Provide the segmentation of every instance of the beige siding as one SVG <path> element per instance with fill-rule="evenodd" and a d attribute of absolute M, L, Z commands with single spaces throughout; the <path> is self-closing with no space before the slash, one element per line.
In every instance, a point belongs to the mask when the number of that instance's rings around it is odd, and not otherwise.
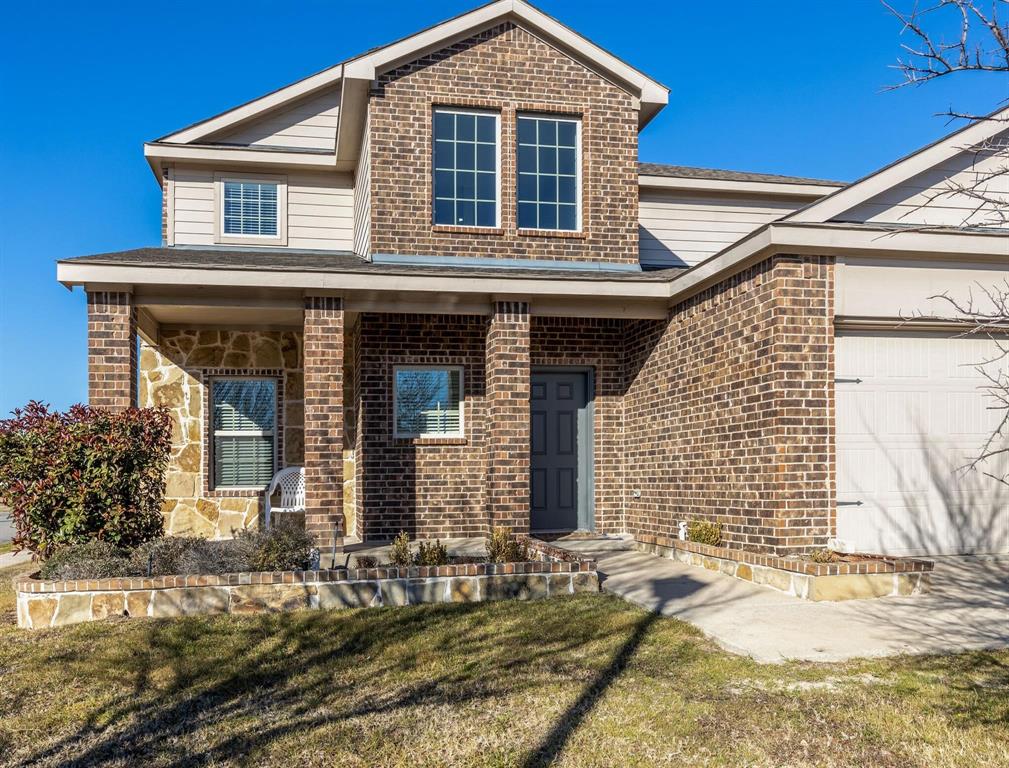
<path fill-rule="evenodd" d="M 366 121 L 359 160 L 355 176 L 354 199 L 354 252 L 365 257 L 370 257 L 371 245 L 371 203 L 370 199 L 371 193 L 370 132 L 370 116 Z"/>
<path fill-rule="evenodd" d="M 313 97 L 283 111 L 275 113 L 212 137 L 212 141 L 245 145 L 257 145 L 334 151 L 340 101 L 340 89 L 335 89 Z"/>
<path fill-rule="evenodd" d="M 288 173 L 287 247 L 295 249 L 350 250 L 353 245 L 353 181 L 350 174 L 326 172 L 314 173 Z M 214 174 L 216 169 L 190 168 L 176 168 L 174 194 L 175 245 L 214 245 Z"/>
<path fill-rule="evenodd" d="M 693 265 L 718 252 L 766 223 L 783 217 L 808 201 L 803 198 L 780 199 L 769 196 L 739 195 L 723 195 L 643 188 L 640 193 L 639 216 L 640 261 L 646 267 Z"/>
<path fill-rule="evenodd" d="M 990 225 L 996 222 L 990 210 L 978 209 L 980 200 L 955 192 L 959 188 L 978 185 L 978 191 L 999 196 L 1009 206 L 1009 154 L 1003 152 L 1001 156 L 983 155 L 965 151 L 955 157 L 880 194 L 836 218 L 840 221 L 895 223 L 923 226 L 941 226 Z M 1002 143 L 1009 148 L 1009 131 L 999 137 Z M 993 180 L 989 175 L 1000 170 L 1002 174 Z"/>

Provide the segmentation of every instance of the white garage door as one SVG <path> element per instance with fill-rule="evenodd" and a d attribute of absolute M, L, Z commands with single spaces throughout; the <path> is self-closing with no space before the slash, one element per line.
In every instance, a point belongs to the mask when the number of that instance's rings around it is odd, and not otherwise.
<path fill-rule="evenodd" d="M 992 358 L 997 347 L 991 340 L 896 332 L 839 334 L 836 342 L 837 536 L 842 549 L 891 554 L 949 554 L 1009 551 L 1009 488 L 977 471 L 964 471 L 963 466 L 976 456 L 1001 415 L 983 388 L 985 381 L 975 364 Z M 995 474 L 1005 473 L 1005 455 L 998 464 L 987 467 Z M 988 366 L 988 370 L 1006 372 L 1006 360 Z"/>

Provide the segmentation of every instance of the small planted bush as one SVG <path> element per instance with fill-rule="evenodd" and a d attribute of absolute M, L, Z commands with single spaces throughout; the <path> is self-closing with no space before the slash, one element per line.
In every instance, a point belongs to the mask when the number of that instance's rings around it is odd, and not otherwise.
<path fill-rule="evenodd" d="M 410 567 L 413 563 L 413 555 L 411 551 L 409 533 L 402 531 L 394 539 L 390 548 L 390 561 L 392 565 L 399 567 Z"/>
<path fill-rule="evenodd" d="M 236 536 L 236 544 L 245 548 L 250 568 L 245 570 L 261 571 L 306 570 L 310 566 L 314 544 L 312 536 L 304 530 L 293 525 L 279 525 L 267 531 L 241 531 Z"/>
<path fill-rule="evenodd" d="M 420 541 L 415 563 L 421 566 L 440 566 L 448 564 L 449 558 L 447 548 L 438 539 L 433 542 Z"/>
<path fill-rule="evenodd" d="M 687 525 L 687 539 L 692 542 L 715 546 L 720 545 L 722 539 L 721 528 L 721 524 L 704 521 L 698 521 L 689 521 Z"/>
<path fill-rule="evenodd" d="M 131 563 L 125 552 L 106 542 L 95 539 L 82 544 L 64 547 L 43 563 L 39 573 L 40 578 L 50 580 L 101 579 L 130 575 Z"/>
<path fill-rule="evenodd" d="M 16 531 L 13 542 L 16 549 L 27 549 L 44 560 L 64 548 L 98 539 L 118 548 L 130 548 L 160 535 L 163 527 L 162 506 L 171 440 L 171 421 L 166 409 L 128 409 L 116 412 L 76 404 L 66 412 L 50 411 L 46 405 L 33 401 L 23 409 L 15 410 L 11 419 L 0 420 L 0 501 L 11 508 Z"/>
<path fill-rule="evenodd" d="M 488 562 L 497 563 L 519 562 L 529 560 L 527 541 L 516 541 L 512 536 L 510 528 L 502 526 L 493 528 L 486 545 Z"/>
<path fill-rule="evenodd" d="M 234 539 L 214 541 L 198 537 L 162 537 L 148 541 L 129 551 L 124 551 L 104 541 L 94 540 L 61 548 L 44 563 L 39 575 L 44 579 L 63 580 L 181 575 L 201 575 L 259 571 L 307 570 L 311 562 L 314 543 L 309 534 L 299 529 L 284 526 L 265 531 L 240 531 Z"/>
<path fill-rule="evenodd" d="M 823 564 L 835 562 L 839 559 L 836 553 L 828 548 L 813 551 L 810 555 L 810 559 L 814 562 Z"/>

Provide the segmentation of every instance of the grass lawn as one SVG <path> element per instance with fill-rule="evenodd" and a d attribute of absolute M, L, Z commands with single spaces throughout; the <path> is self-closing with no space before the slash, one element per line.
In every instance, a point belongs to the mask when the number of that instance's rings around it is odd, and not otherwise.
<path fill-rule="evenodd" d="M 0 542 L 0 554 L 4 554 L 10 552 L 13 547 L 12 543 L 8 541 L 9 542 Z"/>
<path fill-rule="evenodd" d="M 1009 766 L 1009 653 L 973 653 L 951 657 L 907 658 L 832 665 L 792 664 L 765 667 L 721 651 L 686 624 L 656 617 L 605 595 L 541 601 L 157 621 L 125 620 L 30 633 L 16 629 L 10 580 L 18 569 L 0 570 L 0 762 L 4 765 L 77 765 L 476 766 Z"/>

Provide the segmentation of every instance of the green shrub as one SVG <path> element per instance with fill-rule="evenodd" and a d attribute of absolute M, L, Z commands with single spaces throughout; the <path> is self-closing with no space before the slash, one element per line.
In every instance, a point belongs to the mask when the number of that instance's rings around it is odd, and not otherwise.
<path fill-rule="evenodd" d="M 839 559 L 836 553 L 829 549 L 825 548 L 824 549 L 816 550 L 810 554 L 810 558 L 813 562 L 822 564 L 834 562 Z"/>
<path fill-rule="evenodd" d="M 438 539 L 433 542 L 420 541 L 416 560 L 417 565 L 424 566 L 440 566 L 448 564 L 448 552 L 446 547 Z"/>
<path fill-rule="evenodd" d="M 42 564 L 39 575 L 42 579 L 54 580 L 99 579 L 133 575 L 130 561 L 122 551 L 107 542 L 96 540 L 91 540 L 84 543 L 60 549 Z"/>
<path fill-rule="evenodd" d="M 402 530 L 399 535 L 395 537 L 390 548 L 390 563 L 398 567 L 408 567 L 413 564 L 413 556 L 410 547 L 410 541 L 409 534 Z"/>
<path fill-rule="evenodd" d="M 0 501 L 11 508 L 16 533 L 13 542 L 16 549 L 27 549 L 45 560 L 62 548 L 92 540 L 105 541 L 116 547 L 129 548 L 160 535 L 163 528 L 162 505 L 171 439 L 171 423 L 167 409 L 128 409 L 116 412 L 77 404 L 64 413 L 50 411 L 46 405 L 33 401 L 23 409 L 15 410 L 11 419 L 0 420 Z"/>
<path fill-rule="evenodd" d="M 706 521 L 698 521 L 689 521 L 687 525 L 687 539 L 692 542 L 715 546 L 720 545 L 722 538 L 720 524 Z"/>
<path fill-rule="evenodd" d="M 521 562 L 529 559 L 528 550 L 528 544 L 525 540 L 517 541 L 512 538 L 511 529 L 507 527 L 501 526 L 493 528 L 486 544 L 488 562 L 495 563 Z"/>

